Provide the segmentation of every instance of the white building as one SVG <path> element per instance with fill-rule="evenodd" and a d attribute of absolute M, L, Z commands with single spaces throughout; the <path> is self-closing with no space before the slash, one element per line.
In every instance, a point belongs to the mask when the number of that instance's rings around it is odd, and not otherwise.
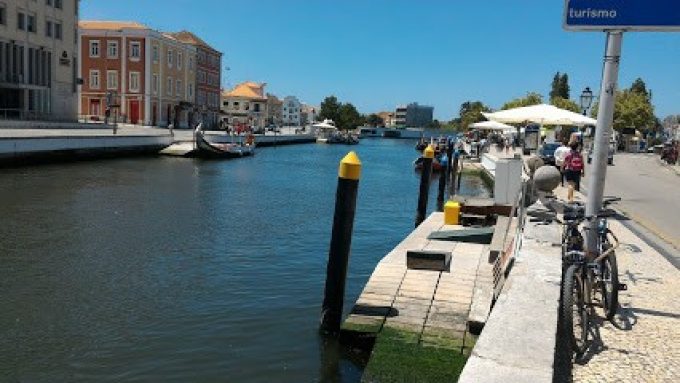
<path fill-rule="evenodd" d="M 287 96 L 283 99 L 282 112 L 282 124 L 285 126 L 301 126 L 301 119 L 302 105 L 296 97 L 292 96 Z"/>
<path fill-rule="evenodd" d="M 303 103 L 301 107 L 301 125 L 306 126 L 304 125 L 309 125 L 313 124 L 317 121 L 318 115 L 320 108 L 316 106 L 305 104 Z"/>
<path fill-rule="evenodd" d="M 77 92 L 77 38 L 78 0 L 0 0 L 0 118 L 60 120 L 76 121 L 78 99 Z"/>

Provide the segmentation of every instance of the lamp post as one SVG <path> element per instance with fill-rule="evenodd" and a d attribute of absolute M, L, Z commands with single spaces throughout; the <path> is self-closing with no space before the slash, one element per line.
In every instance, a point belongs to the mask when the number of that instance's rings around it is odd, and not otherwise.
<path fill-rule="evenodd" d="M 592 104 L 594 98 L 593 93 L 589 87 L 586 87 L 583 91 L 580 96 L 580 105 L 584 116 L 587 115 L 587 112 L 590 108 Z"/>
<path fill-rule="evenodd" d="M 582 92 L 580 96 L 580 105 L 583 115 L 587 117 L 587 113 L 591 106 L 594 98 L 592 90 L 587 86 Z M 585 131 L 585 127 L 581 127 L 581 144 L 585 145 L 584 141 Z"/>

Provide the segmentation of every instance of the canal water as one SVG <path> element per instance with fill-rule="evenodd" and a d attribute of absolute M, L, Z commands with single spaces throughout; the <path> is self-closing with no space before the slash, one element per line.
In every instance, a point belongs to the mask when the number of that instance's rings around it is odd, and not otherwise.
<path fill-rule="evenodd" d="M 323 361 L 322 341 L 317 331 L 332 220 L 338 163 L 350 147 L 312 144 L 259 149 L 256 157 L 230 161 L 205 161 L 177 158 L 139 158 L 82 162 L 1 170 L 0 181 L 0 381 L 16 382 L 213 382 L 313 382 L 321 379 L 348 382 L 359 380 L 361 369 L 345 356 L 330 373 Z M 419 179 L 411 164 L 417 155 L 413 141 L 366 139 L 354 147 L 363 163 L 345 304 L 349 309 L 378 261 L 413 229 Z M 463 193 L 480 194 L 484 187 L 477 178 L 464 178 Z M 430 211 L 435 207 L 436 180 L 431 186 Z"/>

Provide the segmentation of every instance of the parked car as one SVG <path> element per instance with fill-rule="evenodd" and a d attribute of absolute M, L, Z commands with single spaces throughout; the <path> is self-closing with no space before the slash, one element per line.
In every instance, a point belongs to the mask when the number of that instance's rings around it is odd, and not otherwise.
<path fill-rule="evenodd" d="M 554 156 L 555 150 L 562 144 L 558 143 L 545 143 L 538 149 L 538 156 L 542 159 L 545 164 L 555 165 L 555 158 Z"/>
<path fill-rule="evenodd" d="M 615 150 L 615 143 L 611 143 L 608 147 L 608 153 L 607 164 L 609 165 L 613 165 L 613 158 Z M 588 152 L 588 156 L 587 161 L 590 165 L 591 161 L 592 163 L 593 147 L 591 147 Z"/>

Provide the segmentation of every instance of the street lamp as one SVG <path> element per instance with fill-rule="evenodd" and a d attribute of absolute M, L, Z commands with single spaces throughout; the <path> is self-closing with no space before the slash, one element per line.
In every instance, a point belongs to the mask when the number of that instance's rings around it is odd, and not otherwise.
<path fill-rule="evenodd" d="M 584 116 L 587 115 L 587 111 L 591 106 L 593 99 L 593 93 L 589 87 L 586 87 L 583 91 L 580 96 L 580 105 Z"/>
<path fill-rule="evenodd" d="M 593 93 L 589 87 L 586 87 L 583 91 L 580 96 L 580 106 L 583 112 L 583 116 L 587 116 L 587 113 L 591 106 L 594 98 Z M 585 127 L 581 127 L 581 143 L 584 144 L 584 142 L 586 131 Z M 588 130 L 588 136 L 591 136 L 592 130 Z"/>

